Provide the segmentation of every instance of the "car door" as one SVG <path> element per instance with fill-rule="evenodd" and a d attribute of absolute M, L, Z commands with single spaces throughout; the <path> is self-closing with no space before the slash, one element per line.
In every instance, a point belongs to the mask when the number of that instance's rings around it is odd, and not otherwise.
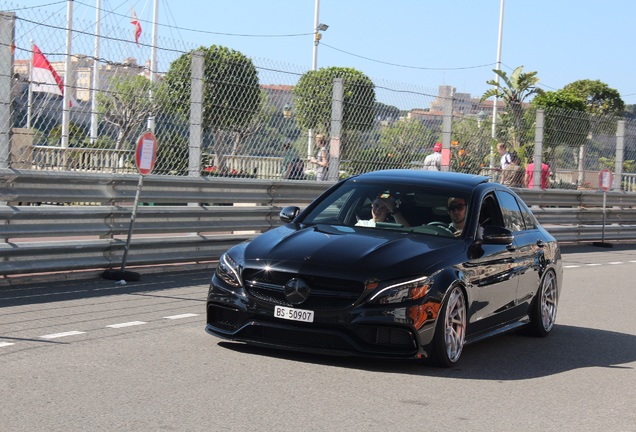
<path fill-rule="evenodd" d="M 519 281 L 515 301 L 519 315 L 526 314 L 531 301 L 538 287 L 539 283 L 541 264 L 544 260 L 544 246 L 542 233 L 538 230 L 536 221 L 527 206 L 519 199 L 506 191 L 497 191 L 497 196 L 501 205 L 506 227 L 512 231 L 514 236 L 514 245 L 517 250 L 515 268 Z"/>
<path fill-rule="evenodd" d="M 472 334 L 487 330 L 497 325 L 514 319 L 514 308 L 518 281 L 515 266 L 518 253 L 514 247 L 498 244 L 483 244 L 479 243 L 472 244 L 466 271 L 471 283 L 476 290 L 477 301 L 472 302 L 470 314 L 471 318 L 470 333 Z M 482 228 L 488 225 L 504 226 L 503 216 L 495 195 L 492 191 L 484 197 L 480 206 L 479 223 Z"/>

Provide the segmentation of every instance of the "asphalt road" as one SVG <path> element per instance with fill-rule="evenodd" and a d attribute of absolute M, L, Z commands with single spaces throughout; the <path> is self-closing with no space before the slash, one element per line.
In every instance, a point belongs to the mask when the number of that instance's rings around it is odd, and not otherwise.
<path fill-rule="evenodd" d="M 327 357 L 252 348 L 219 340 L 205 333 L 205 298 L 210 271 L 143 276 L 141 281 L 122 286 L 106 280 L 83 281 L 0 288 L 0 431 L 423 431 L 636 431 L 636 313 L 636 245 L 608 249 L 588 247 L 564 248 L 565 276 L 556 329 L 548 338 L 539 339 L 509 334 L 466 347 L 459 366 L 445 371 L 412 362 Z"/>

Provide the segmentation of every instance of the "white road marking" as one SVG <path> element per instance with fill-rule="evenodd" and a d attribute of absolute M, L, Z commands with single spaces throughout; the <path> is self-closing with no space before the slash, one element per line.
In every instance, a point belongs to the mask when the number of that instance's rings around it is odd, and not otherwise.
<path fill-rule="evenodd" d="M 598 263 L 593 263 L 589 264 L 585 264 L 588 266 L 599 266 L 602 264 Z"/>
<path fill-rule="evenodd" d="M 199 314 L 191 313 L 185 313 L 187 314 L 182 314 L 178 315 L 163 317 L 166 319 L 172 319 L 170 320 L 186 318 L 192 317 L 199 316 Z"/>
<path fill-rule="evenodd" d="M 40 338 L 45 339 L 52 339 L 59 338 L 76 335 L 83 334 L 86 332 L 78 331 L 68 331 L 70 332 L 65 332 L 46 335 L 40 336 Z"/>
<path fill-rule="evenodd" d="M 577 265 L 567 265 L 562 267 L 566 268 L 578 268 L 581 266 Z"/>
<path fill-rule="evenodd" d="M 608 264 L 612 265 L 623 264 L 623 262 L 609 262 Z"/>
<path fill-rule="evenodd" d="M 5 347 L 9 346 L 14 345 L 14 343 L 6 342 L 0 342 L 0 347 Z"/>
<path fill-rule="evenodd" d="M 132 322 L 120 323 L 118 324 L 108 325 L 105 327 L 112 328 L 121 328 L 133 326 L 142 325 L 147 324 L 147 322 L 138 321 L 134 321 Z"/>

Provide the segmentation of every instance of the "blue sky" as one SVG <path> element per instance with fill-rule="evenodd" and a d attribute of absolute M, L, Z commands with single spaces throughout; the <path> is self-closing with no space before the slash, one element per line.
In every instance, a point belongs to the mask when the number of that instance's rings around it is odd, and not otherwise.
<path fill-rule="evenodd" d="M 452 85 L 459 91 L 479 96 L 488 88 L 486 81 L 493 78 L 497 54 L 500 0 L 320 0 L 319 21 L 329 25 L 318 48 L 318 67 L 343 66 L 356 68 L 374 79 L 417 85 L 422 88 L 435 89 L 441 84 Z M 525 71 L 538 71 L 540 86 L 546 90 L 555 90 L 579 79 L 598 79 L 618 90 L 626 104 L 636 104 L 636 60 L 633 51 L 635 36 L 633 22 L 636 12 L 636 2 L 632 0 L 507 0 L 505 4 L 502 49 L 502 69 L 508 72 L 522 64 Z M 270 60 L 309 69 L 312 63 L 315 0 L 159 0 L 159 23 L 198 31 L 160 27 L 161 36 L 197 45 L 222 45 L 237 50 L 250 57 Z M 152 0 L 102 0 L 102 8 L 116 11 L 124 16 L 109 18 L 125 28 L 131 28 L 127 18 L 132 5 L 141 21 L 152 20 Z M 18 0 L 18 7 L 41 5 L 43 9 L 66 14 L 66 2 L 53 0 Z M 74 0 L 74 17 L 93 20 L 95 0 Z M 150 40 L 150 24 L 142 22 L 145 39 Z M 6 7 L 8 0 L 0 0 L 0 5 Z"/>

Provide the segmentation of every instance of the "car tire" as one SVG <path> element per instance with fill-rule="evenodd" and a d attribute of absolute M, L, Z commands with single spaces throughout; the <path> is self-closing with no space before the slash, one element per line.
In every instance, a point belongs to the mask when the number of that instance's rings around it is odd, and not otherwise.
<path fill-rule="evenodd" d="M 538 337 L 545 337 L 552 331 L 556 319 L 558 303 L 558 286 L 555 274 L 551 269 L 544 274 L 530 311 L 530 322 L 528 328 L 530 335 Z"/>
<path fill-rule="evenodd" d="M 467 323 L 467 305 L 466 298 L 463 291 L 460 286 L 453 286 L 449 290 L 442 304 L 441 313 L 438 318 L 434 337 L 432 359 L 437 366 L 447 368 L 457 364 L 463 349 L 465 339 Z"/>

